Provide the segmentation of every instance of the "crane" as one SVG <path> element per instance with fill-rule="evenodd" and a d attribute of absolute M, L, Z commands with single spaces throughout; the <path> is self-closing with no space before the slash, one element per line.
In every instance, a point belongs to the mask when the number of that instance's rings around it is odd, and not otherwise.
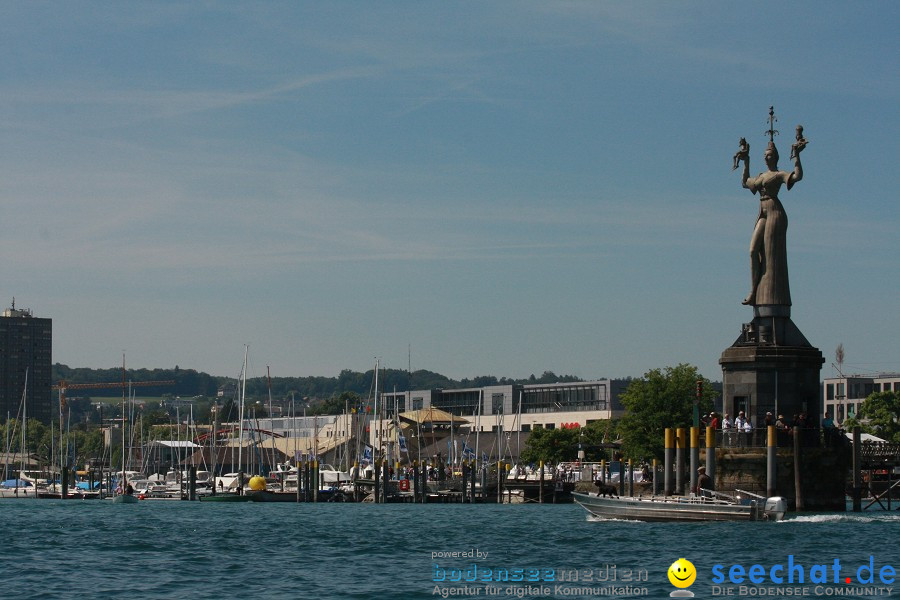
<path fill-rule="evenodd" d="M 66 394 L 68 390 L 85 389 L 104 389 L 121 388 L 123 391 L 129 387 L 147 387 L 152 386 L 175 385 L 177 381 L 173 380 L 143 381 L 132 381 L 128 382 L 124 381 L 112 382 L 82 383 L 69 383 L 61 379 L 57 385 L 52 386 L 52 389 L 58 390 L 60 399 L 61 409 L 66 406 Z"/>

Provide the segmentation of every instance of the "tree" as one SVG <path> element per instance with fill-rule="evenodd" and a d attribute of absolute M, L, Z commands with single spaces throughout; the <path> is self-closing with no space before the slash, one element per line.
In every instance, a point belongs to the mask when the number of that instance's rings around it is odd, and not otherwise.
<path fill-rule="evenodd" d="M 900 392 L 895 391 L 876 392 L 869 395 L 860 406 L 857 416 L 863 430 L 891 442 L 900 443 Z M 846 426 L 851 426 L 854 424 L 847 421 Z"/>
<path fill-rule="evenodd" d="M 616 421 L 600 420 L 589 424 L 585 427 L 553 429 L 533 429 L 521 454 L 520 461 L 525 464 L 536 463 L 542 461 L 546 464 L 555 464 L 561 462 L 571 462 L 577 460 L 579 448 L 585 452 L 584 461 L 594 462 L 604 459 L 609 459 L 608 446 L 614 440 L 616 433 Z"/>
<path fill-rule="evenodd" d="M 360 401 L 360 395 L 351 391 L 345 391 L 338 395 L 334 395 L 312 409 L 311 414 L 316 415 L 341 415 L 347 406 L 351 409 L 359 407 Z"/>
<path fill-rule="evenodd" d="M 620 399 L 626 409 L 625 415 L 619 424 L 618 430 L 626 457 L 648 459 L 653 458 L 662 459 L 664 451 L 664 428 L 689 427 L 693 422 L 693 408 L 697 390 L 697 381 L 703 381 L 699 410 L 702 415 L 712 410 L 715 392 L 709 382 L 700 375 L 696 366 L 681 364 L 675 367 L 668 367 L 664 370 L 654 369 L 645 374 L 643 378 L 632 381 Z"/>

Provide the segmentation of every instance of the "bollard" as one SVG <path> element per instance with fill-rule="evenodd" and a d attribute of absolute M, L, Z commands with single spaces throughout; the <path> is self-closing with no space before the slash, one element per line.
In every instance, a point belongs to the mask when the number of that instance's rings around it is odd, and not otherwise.
<path fill-rule="evenodd" d="M 692 426 L 690 429 L 690 474 L 689 478 L 690 484 L 690 490 L 695 490 L 697 487 L 699 460 L 699 426 Z"/>
<path fill-rule="evenodd" d="M 673 494 L 672 479 L 673 458 L 674 438 L 674 430 L 671 428 L 665 428 L 664 448 L 664 495 L 668 496 Z"/>
<path fill-rule="evenodd" d="M 710 484 L 713 490 L 717 489 L 716 482 L 716 433 L 714 427 L 707 427 L 706 444 L 706 468 L 707 474 L 710 478 Z"/>
<path fill-rule="evenodd" d="M 777 435 L 775 425 L 768 425 L 767 430 L 767 496 L 771 497 L 776 495 L 776 468 L 777 446 Z"/>

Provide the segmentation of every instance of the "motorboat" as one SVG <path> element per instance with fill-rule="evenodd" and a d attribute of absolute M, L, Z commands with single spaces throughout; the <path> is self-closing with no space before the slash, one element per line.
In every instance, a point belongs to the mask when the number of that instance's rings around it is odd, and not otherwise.
<path fill-rule="evenodd" d="M 702 490 L 702 495 L 674 496 L 624 497 L 599 495 L 595 493 L 574 492 L 574 500 L 592 515 L 604 519 L 615 519 L 649 521 L 778 521 L 783 519 L 787 509 L 787 502 L 785 498 L 777 496 L 768 498 L 748 492 L 737 490 L 734 496 L 709 490 Z"/>

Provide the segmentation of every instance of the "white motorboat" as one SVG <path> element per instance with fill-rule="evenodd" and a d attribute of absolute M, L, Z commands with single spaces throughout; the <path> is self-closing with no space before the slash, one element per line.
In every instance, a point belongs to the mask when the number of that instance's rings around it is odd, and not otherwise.
<path fill-rule="evenodd" d="M 765 497 L 739 490 L 735 496 L 703 490 L 710 495 L 630 497 L 604 496 L 593 493 L 573 493 L 575 501 L 593 515 L 599 518 L 650 521 L 742 521 L 783 520 L 787 507 L 787 501 L 782 497 Z"/>

